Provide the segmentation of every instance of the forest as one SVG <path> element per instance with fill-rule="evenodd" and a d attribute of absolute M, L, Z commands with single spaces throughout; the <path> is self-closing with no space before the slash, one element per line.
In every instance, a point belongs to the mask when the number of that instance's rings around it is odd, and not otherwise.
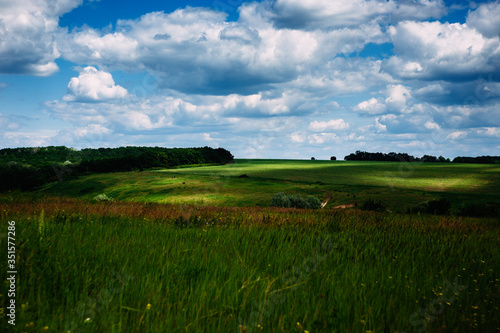
<path fill-rule="evenodd" d="M 344 157 L 344 160 L 349 161 L 379 161 L 402 162 L 419 162 L 442 163 L 464 163 L 487 164 L 491 164 L 500 163 L 500 156 L 489 156 L 467 157 L 455 157 L 452 161 L 448 158 L 441 156 L 438 157 L 430 155 L 425 155 L 421 157 L 415 157 L 406 153 L 397 153 L 393 152 L 387 153 L 382 153 L 380 152 L 374 153 L 357 150 L 355 153 L 352 153 Z"/>
<path fill-rule="evenodd" d="M 90 148 L 79 150 L 62 146 L 50 146 L 48 147 L 26 148 L 9 148 L 0 150 L 0 191 L 13 190 L 28 190 L 50 182 L 63 180 L 85 174 L 140 170 L 148 169 L 157 167 L 162 168 L 172 168 L 184 165 L 220 165 L 230 163 L 233 159 L 233 155 L 227 150 L 223 148 L 214 149 L 209 147 L 193 148 L 132 147 L 106 148 L 94 149 Z"/>

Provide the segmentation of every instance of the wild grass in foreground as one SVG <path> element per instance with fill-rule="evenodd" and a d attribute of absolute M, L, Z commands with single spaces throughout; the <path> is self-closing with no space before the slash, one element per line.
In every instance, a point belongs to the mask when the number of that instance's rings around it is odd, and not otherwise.
<path fill-rule="evenodd" d="M 494 332 L 500 330 L 499 258 L 499 220 L 389 214 L 356 211 L 315 211 L 288 209 L 199 207 L 120 202 L 90 203 L 76 200 L 52 198 L 44 201 L 20 201 L 0 204 L 0 226 L 5 231 L 9 220 L 16 220 L 17 264 L 19 268 L 16 331 L 39 332 L 192 332 L 436 332 Z M 6 318 L 2 318 L 2 329 L 7 329 Z"/>

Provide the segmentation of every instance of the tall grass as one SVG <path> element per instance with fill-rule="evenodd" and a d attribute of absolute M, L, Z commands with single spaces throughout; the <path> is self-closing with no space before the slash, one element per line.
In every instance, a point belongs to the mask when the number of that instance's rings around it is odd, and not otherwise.
<path fill-rule="evenodd" d="M 483 219 L 387 214 L 357 211 L 321 211 L 272 208 L 225 208 L 113 202 L 92 203 L 69 199 L 54 199 L 0 203 L 0 222 L 4 231 L 8 220 L 16 220 L 18 275 L 18 331 L 37 332 L 44 329 L 53 332 L 162 332 L 383 332 L 464 331 L 495 332 L 500 328 L 499 311 L 499 219 Z"/>

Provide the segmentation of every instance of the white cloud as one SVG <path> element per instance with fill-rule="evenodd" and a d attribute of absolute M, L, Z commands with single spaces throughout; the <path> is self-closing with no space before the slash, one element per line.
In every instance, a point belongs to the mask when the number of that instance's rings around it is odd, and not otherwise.
<path fill-rule="evenodd" d="M 455 131 L 451 133 L 447 136 L 448 139 L 453 140 L 462 139 L 466 137 L 468 133 L 465 131 Z"/>
<path fill-rule="evenodd" d="M 415 91 L 416 94 L 422 96 L 439 96 L 451 93 L 449 89 L 445 89 L 442 84 L 437 83 L 433 83 L 419 89 Z"/>
<path fill-rule="evenodd" d="M 378 115 L 391 112 L 394 113 L 410 112 L 413 110 L 407 107 L 407 103 L 411 98 L 411 92 L 408 87 L 401 85 L 394 85 L 392 84 L 387 86 L 385 92 L 386 98 L 372 98 L 360 103 L 353 108 L 354 111 L 365 115 Z"/>
<path fill-rule="evenodd" d="M 432 22 L 419 22 L 405 21 L 389 28 L 390 33 L 397 55 L 384 62 L 384 69 L 398 77 L 410 79 L 414 78 L 428 80 L 441 79 L 454 81 L 460 78 L 468 78 L 475 79 L 478 75 L 493 72 L 499 70 L 500 56 L 500 38 L 487 38 L 465 24 Z"/>
<path fill-rule="evenodd" d="M 11 117 L 0 114 L 0 129 L 3 131 L 9 131 L 19 129 L 21 126 L 18 122 L 14 121 Z"/>
<path fill-rule="evenodd" d="M 485 127 L 483 128 L 482 128 L 477 132 L 483 135 L 494 137 L 500 137 L 500 127 Z"/>
<path fill-rule="evenodd" d="M 51 138 L 53 138 L 58 134 L 58 130 L 41 130 L 39 129 L 35 131 L 18 131 L 20 130 L 0 132 L 0 144 L 5 147 L 33 147 L 46 146 L 51 144 Z"/>
<path fill-rule="evenodd" d="M 440 126 L 436 123 L 432 121 L 428 121 L 424 124 L 425 128 L 432 130 L 436 130 L 440 128 Z"/>
<path fill-rule="evenodd" d="M 303 133 L 299 133 L 297 132 L 290 135 L 290 140 L 295 143 L 303 143 L 306 139 L 305 135 Z"/>
<path fill-rule="evenodd" d="M 390 108 L 396 112 L 407 112 L 406 107 L 407 101 L 411 98 L 411 94 L 410 90 L 406 87 L 402 85 L 389 85 L 387 89 L 385 102 Z"/>
<path fill-rule="evenodd" d="M 358 112 L 362 114 L 366 114 L 373 115 L 382 114 L 386 112 L 386 106 L 381 99 L 373 98 L 369 99 L 360 103 L 356 106 L 354 107 L 354 111 Z"/>
<path fill-rule="evenodd" d="M 192 8 L 188 7 L 171 13 L 156 12 L 147 14 L 136 20 L 119 20 L 114 32 L 105 32 L 88 28 L 72 34 L 70 40 L 64 42 L 61 52 L 65 58 L 75 62 L 95 65 L 107 70 L 118 69 L 130 71 L 145 70 L 153 74 L 162 88 L 173 89 L 187 93 L 217 94 L 226 95 L 231 93 L 252 94 L 271 89 L 271 85 L 292 81 L 302 74 L 310 73 L 311 69 L 321 67 L 337 54 L 346 54 L 362 50 L 367 42 L 380 42 L 385 40 L 384 33 L 378 24 L 368 24 L 329 31 L 308 31 L 276 28 L 269 22 L 255 25 L 242 19 L 236 22 L 225 22 L 225 14 L 203 8 Z"/>
<path fill-rule="evenodd" d="M 434 1 L 424 0 L 416 1 L 384 1 L 374 0 L 370 1 L 362 0 L 353 0 L 349 1 L 335 0 L 321 0 L 313 1 L 291 0 L 277 0 L 273 6 L 270 14 L 277 26 L 289 28 L 302 29 L 329 29 L 350 26 L 354 26 L 371 21 L 380 21 L 391 22 L 406 19 L 423 19 L 431 17 L 437 18 L 441 16 L 445 13 L 444 1 Z"/>
<path fill-rule="evenodd" d="M 473 11 L 469 11 L 466 22 L 468 26 L 476 29 L 486 37 L 496 37 L 500 36 L 500 2 L 496 1 L 487 3 L 483 4 L 480 4 L 477 9 Z"/>
<path fill-rule="evenodd" d="M 68 85 L 68 94 L 63 97 L 63 101 L 94 102 L 98 102 L 107 101 L 115 99 L 125 98 L 128 94 L 127 89 L 115 84 L 111 74 L 107 72 L 98 70 L 92 66 L 88 66 L 79 71 L 79 76 L 71 79 Z"/>
<path fill-rule="evenodd" d="M 345 130 L 349 128 L 350 127 L 348 123 L 342 119 L 331 119 L 333 120 L 325 121 L 315 121 L 311 122 L 308 129 L 311 131 L 316 132 L 334 131 L 341 130 Z"/>
<path fill-rule="evenodd" d="M 0 73 L 9 74 L 27 74 L 39 76 L 47 76 L 56 72 L 58 67 L 55 61 L 60 55 L 56 40 L 65 34 L 64 30 L 58 27 L 58 17 L 80 5 L 82 0 L 0 0 Z"/>
<path fill-rule="evenodd" d="M 330 142 L 340 142 L 341 138 L 336 135 L 335 133 L 317 133 L 308 136 L 308 143 L 317 145 L 318 144 L 324 144 Z"/>

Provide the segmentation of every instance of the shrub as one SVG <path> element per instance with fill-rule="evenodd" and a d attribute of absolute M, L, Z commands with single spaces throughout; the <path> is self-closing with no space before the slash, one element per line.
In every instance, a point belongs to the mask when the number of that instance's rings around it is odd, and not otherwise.
<path fill-rule="evenodd" d="M 371 211 L 375 211 L 382 212 L 386 211 L 386 208 L 384 204 L 380 201 L 372 199 L 369 199 L 363 203 L 360 208 L 361 208 L 361 210 Z"/>
<path fill-rule="evenodd" d="M 411 214 L 425 214 L 428 212 L 428 208 L 429 206 L 428 202 L 423 202 L 414 207 L 408 209 L 407 212 Z"/>
<path fill-rule="evenodd" d="M 451 210 L 451 203 L 446 199 L 443 198 L 439 199 L 421 203 L 414 207 L 408 209 L 407 212 L 411 214 L 426 214 L 445 215 L 449 214 Z"/>
<path fill-rule="evenodd" d="M 495 217 L 500 218 L 500 203 L 483 203 L 481 204 L 466 204 L 461 207 L 458 211 L 458 215 L 462 216 L 475 217 Z"/>
<path fill-rule="evenodd" d="M 321 201 L 317 197 L 309 195 L 305 198 L 298 194 L 296 195 L 288 195 L 282 192 L 281 192 L 274 195 L 271 200 L 271 205 L 277 207 L 282 207 L 287 208 L 291 207 L 296 208 L 309 208 L 316 209 L 321 206 Z"/>
<path fill-rule="evenodd" d="M 112 201 L 112 198 L 109 197 L 105 194 L 100 194 L 94 197 L 94 199 L 95 201 L 102 202 Z"/>
<path fill-rule="evenodd" d="M 289 198 L 291 203 L 291 207 L 298 208 L 308 208 L 308 206 L 307 202 L 304 198 L 299 195 L 290 195 Z"/>
<path fill-rule="evenodd" d="M 280 207 L 284 207 L 286 208 L 291 207 L 291 203 L 290 200 L 286 194 L 282 192 L 281 192 L 274 195 L 271 200 L 271 205 L 273 206 Z"/>
<path fill-rule="evenodd" d="M 321 207 L 321 202 L 317 197 L 310 195 L 306 198 L 307 203 L 309 208 L 313 209 L 317 209 Z"/>
<path fill-rule="evenodd" d="M 429 201 L 428 204 L 427 213 L 431 214 L 442 215 L 446 215 L 450 213 L 451 209 L 451 204 L 447 199 L 441 198 L 441 199 Z"/>

